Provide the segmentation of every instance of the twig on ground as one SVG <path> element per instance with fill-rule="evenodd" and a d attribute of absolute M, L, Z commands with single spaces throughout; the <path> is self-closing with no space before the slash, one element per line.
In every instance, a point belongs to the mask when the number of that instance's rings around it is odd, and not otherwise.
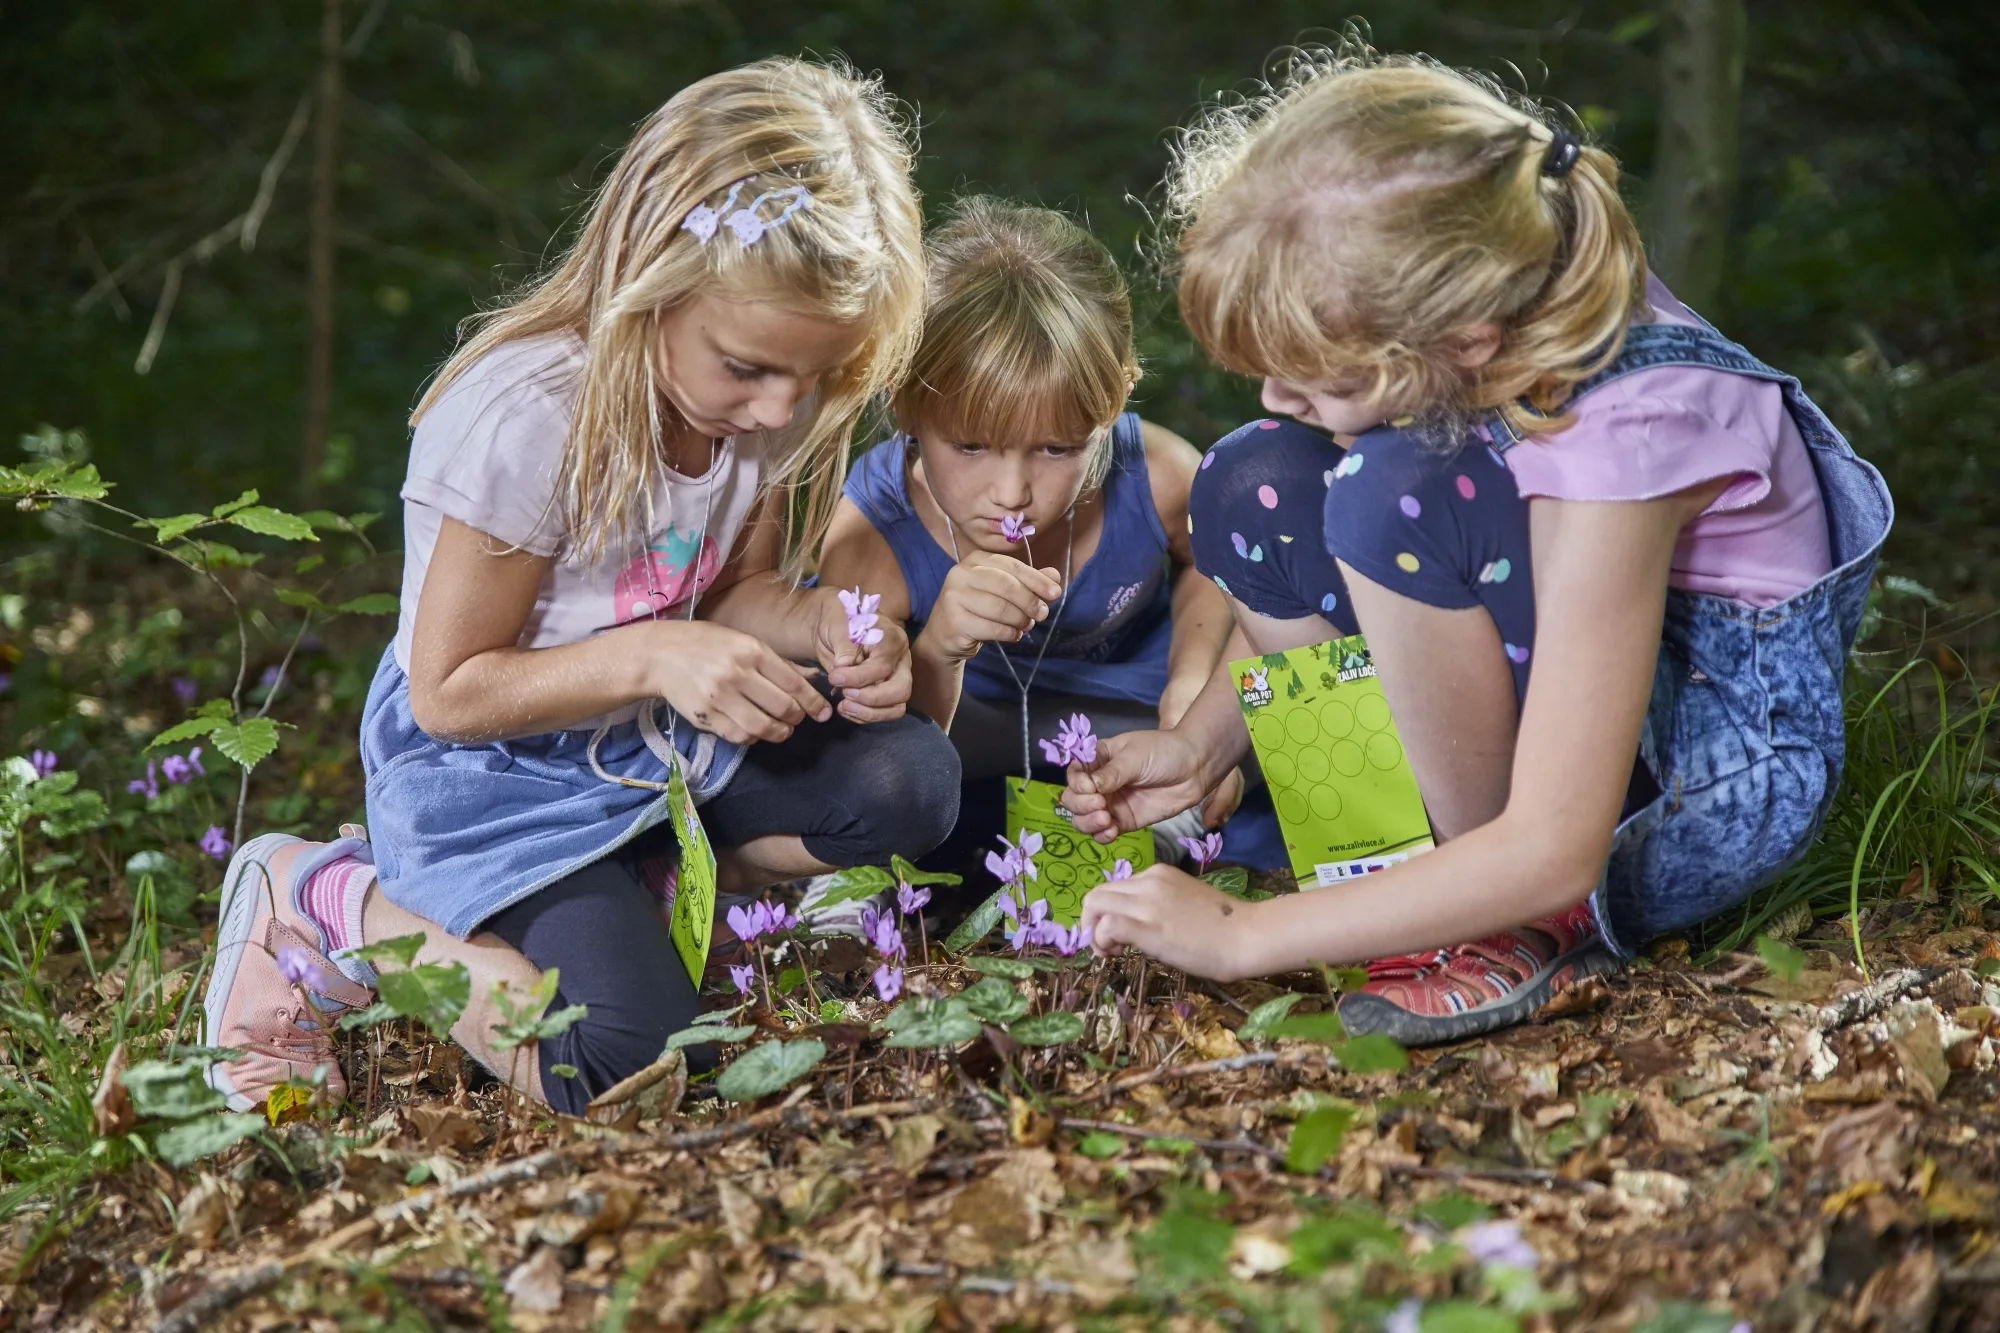
<path fill-rule="evenodd" d="M 1951 970 L 1944 967 L 1915 967 L 1895 971 L 1821 1008 L 1816 1017 L 1816 1025 L 1822 1032 L 1829 1032 L 1874 1016 L 1906 992 L 1928 984 Z"/>
<path fill-rule="evenodd" d="M 667 1135 L 605 1135 L 537 1153 L 382 1206 L 293 1256 L 223 1275 L 210 1286 L 155 1322 L 152 1333 L 199 1333 L 230 1307 L 272 1288 L 297 1268 L 329 1260 L 345 1249 L 395 1225 L 413 1221 L 442 1205 L 574 1167 L 595 1157 L 651 1152 L 689 1151 L 783 1127 L 800 1132 L 818 1122 L 860 1120 L 917 1113 L 932 1107 L 929 1101 L 911 1100 L 859 1106 L 849 1111 L 830 1112 L 795 1106 L 775 1107 L 735 1121 Z"/>
<path fill-rule="evenodd" d="M 1232 1072 L 1261 1066 L 1306 1064 L 1325 1061 L 1325 1053 L 1315 1049 L 1295 1049 L 1279 1051 L 1262 1051 L 1207 1061 L 1173 1065 L 1163 1063 L 1113 1081 L 1090 1094 L 1088 1100 L 1100 1101 L 1150 1083 L 1210 1073 Z"/>
<path fill-rule="evenodd" d="M 1527 1168 L 1459 1166 L 1432 1166 L 1420 1164 L 1378 1163 L 1382 1171 L 1411 1177 L 1455 1180 L 1482 1179 L 1584 1193 L 1600 1192 L 1604 1187 L 1594 1181 L 1574 1179 L 1552 1171 Z M 1200 1138 L 1157 1128 L 1151 1129 L 1111 1122 L 1063 1117 L 1058 1120 L 1059 1127 L 1099 1131 L 1142 1140 L 1160 1139 L 1190 1143 L 1207 1151 L 1245 1153 L 1284 1163 L 1288 1155 L 1284 1149 L 1243 1138 L 1227 1140 Z M 1338 1168 L 1329 1163 L 1318 1174 L 1330 1177 Z"/>

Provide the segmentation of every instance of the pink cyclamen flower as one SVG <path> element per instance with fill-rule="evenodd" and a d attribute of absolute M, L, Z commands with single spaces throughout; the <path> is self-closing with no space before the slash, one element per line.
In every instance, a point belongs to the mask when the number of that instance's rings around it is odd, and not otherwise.
<path fill-rule="evenodd" d="M 997 838 L 1006 850 L 1004 855 L 987 852 L 985 862 L 986 867 L 997 879 L 1007 883 L 1023 882 L 1039 878 L 1032 858 L 1043 846 L 1042 835 L 1023 829 L 1018 834 L 1020 841 L 1018 845 L 1002 835 Z"/>
<path fill-rule="evenodd" d="M 926 887 L 919 887 L 899 882 L 897 893 L 897 901 L 899 909 L 905 917 L 913 915 L 923 908 L 931 899 L 931 890 Z"/>
<path fill-rule="evenodd" d="M 161 761 L 160 773 L 171 783 L 182 784 L 191 781 L 194 776 L 205 776 L 205 771 L 200 762 L 201 747 L 195 746 L 187 756 L 171 755 Z"/>
<path fill-rule="evenodd" d="M 1539 1265 L 1539 1254 L 1522 1236 L 1518 1225 L 1511 1221 L 1492 1221 L 1475 1224 L 1465 1229 L 1456 1239 L 1478 1263 L 1534 1271 Z"/>
<path fill-rule="evenodd" d="M 172 690 L 183 706 L 192 706 L 198 693 L 197 683 L 190 678 L 183 676 L 174 676 L 170 682 Z"/>
<path fill-rule="evenodd" d="M 1221 855 L 1223 837 L 1220 831 L 1213 831 L 1198 839 L 1187 836 L 1179 837 L 1179 843 L 1197 863 L 1198 872 L 1204 872 L 1209 865 Z"/>
<path fill-rule="evenodd" d="M 1040 743 L 1049 762 L 1063 766 L 1073 763 L 1093 764 L 1097 757 L 1098 737 L 1093 734 L 1091 720 L 1080 712 L 1059 723 L 1058 735 L 1053 742 L 1044 738 Z"/>
<path fill-rule="evenodd" d="M 874 987 L 879 998 L 885 1003 L 891 1002 L 899 995 L 903 985 L 904 975 L 902 970 L 885 963 L 877 967 L 873 975 Z"/>
<path fill-rule="evenodd" d="M 1005 516 L 1001 522 L 1001 535 L 1005 541 L 1017 544 L 1034 535 L 1037 530 L 1035 526 L 1026 522 L 1027 514 L 1023 512 Z"/>
<path fill-rule="evenodd" d="M 1104 873 L 1106 882 L 1120 881 L 1130 879 L 1134 872 L 1131 862 L 1124 858 L 1118 858 L 1113 863 Z"/>
<path fill-rule="evenodd" d="M 288 984 L 319 988 L 326 986 L 325 974 L 313 963 L 311 954 L 304 948 L 294 945 L 283 945 L 276 951 L 276 960 L 280 973 Z"/>
<path fill-rule="evenodd" d="M 221 826 L 210 826 L 199 841 L 198 846 L 205 853 L 219 860 L 225 859 L 233 849 L 234 845 Z"/>
<path fill-rule="evenodd" d="M 761 911 L 762 903 L 743 905 L 730 906 L 725 915 L 726 922 L 739 940 L 747 942 L 755 939 L 765 931 L 765 914 Z"/>
<path fill-rule="evenodd" d="M 887 958 L 899 958 L 906 954 L 906 946 L 901 934 L 897 918 L 893 912 L 878 910 L 871 905 L 863 910 L 861 924 L 864 938 L 877 952 Z"/>
<path fill-rule="evenodd" d="M 850 642 L 863 647 L 873 646 L 883 640 L 884 634 L 877 626 L 881 594 L 863 594 L 858 584 L 853 590 L 837 589 L 837 596 L 847 616 L 847 631 Z"/>
<path fill-rule="evenodd" d="M 755 967 L 746 963 L 742 965 L 730 965 L 728 969 L 731 981 L 739 994 L 746 995 L 750 993 L 756 977 Z"/>
<path fill-rule="evenodd" d="M 763 913 L 765 933 L 774 934 L 786 933 L 796 928 L 800 923 L 800 919 L 783 904 L 767 902 L 758 904 Z"/>
<path fill-rule="evenodd" d="M 30 761 L 32 768 L 38 779 L 46 777 L 56 771 L 60 763 L 59 757 L 55 752 L 37 749 L 31 752 Z"/>
<path fill-rule="evenodd" d="M 1046 898 L 1018 904 L 1011 894 L 1003 893 L 1000 900 L 1001 909 L 1008 922 L 1003 933 L 1009 944 L 1019 953 L 1026 945 L 1047 942 L 1046 932 L 1042 929 L 1047 921 L 1049 906 Z"/>
<path fill-rule="evenodd" d="M 143 778 L 134 779 L 128 782 L 128 792 L 145 795 L 148 800 L 158 799 L 159 791 L 157 776 L 157 764 L 149 759 L 146 774 Z"/>

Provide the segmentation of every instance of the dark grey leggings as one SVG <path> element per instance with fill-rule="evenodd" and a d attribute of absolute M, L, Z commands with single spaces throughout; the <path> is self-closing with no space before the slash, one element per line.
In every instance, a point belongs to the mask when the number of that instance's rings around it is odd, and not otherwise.
<path fill-rule="evenodd" d="M 494 915 L 483 925 L 543 970 L 561 969 L 552 1011 L 574 1003 L 587 1005 L 590 1013 L 558 1038 L 540 1043 L 539 1061 L 545 1093 L 553 1110 L 580 1116 L 591 1098 L 659 1058 L 668 1035 L 687 1026 L 700 1010 L 697 990 L 686 975 L 647 881 L 673 860 L 677 848 L 670 826 L 661 825 L 600 860 Z M 914 859 L 941 843 L 958 818 L 959 763 L 949 739 L 926 719 L 911 715 L 890 723 L 859 726 L 837 716 L 826 724 L 805 723 L 784 743 L 752 745 L 728 787 L 701 807 L 704 825 L 716 847 L 733 847 L 768 834 L 801 834 L 808 853 L 832 865 L 886 864 L 893 853 Z M 712 1063 L 713 1048 L 695 1047 L 687 1051 L 696 1069 Z M 574 1066 L 578 1074 L 566 1079 L 550 1071 L 557 1065 Z"/>

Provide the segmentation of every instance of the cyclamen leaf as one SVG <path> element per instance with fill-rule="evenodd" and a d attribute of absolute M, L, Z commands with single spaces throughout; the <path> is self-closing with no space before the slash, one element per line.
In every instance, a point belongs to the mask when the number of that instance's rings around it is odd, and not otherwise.
<path fill-rule="evenodd" d="M 745 1041 L 754 1036 L 758 1029 L 749 1025 L 725 1025 L 709 1024 L 690 1027 L 674 1033 L 667 1038 L 662 1055 L 693 1045 L 733 1043 Z"/>
<path fill-rule="evenodd" d="M 923 871 L 899 855 L 892 855 L 890 867 L 895 879 L 913 886 L 927 886 L 931 885 L 954 886 L 963 883 L 963 877 L 953 873 Z"/>
<path fill-rule="evenodd" d="M 752 1101 L 787 1087 L 810 1072 L 825 1056 L 826 1046 L 818 1039 L 805 1038 L 791 1041 L 771 1040 L 752 1048 L 722 1070 L 715 1081 L 717 1094 L 734 1101 Z"/>
<path fill-rule="evenodd" d="M 1030 1002 L 1007 981 L 995 975 L 983 978 L 962 992 L 959 996 L 977 1017 L 987 1023 L 1004 1024 L 1020 1018 L 1027 1013 Z"/>
<path fill-rule="evenodd" d="M 400 600 L 394 593 L 378 592 L 363 595 L 338 605 L 333 610 L 342 614 L 385 615 L 397 614 L 400 607 Z"/>
<path fill-rule="evenodd" d="M 1241 1040 L 1274 1036 L 1272 1029 L 1297 1004 L 1306 998 L 1302 993 L 1291 992 L 1277 996 L 1258 1005 L 1249 1013 L 1235 1032 Z"/>
<path fill-rule="evenodd" d="M 252 532 L 288 540 L 318 541 L 318 537 L 309 523 L 295 515 L 267 506 L 254 505 L 232 512 L 226 521 Z"/>
<path fill-rule="evenodd" d="M 447 1037 L 451 1028 L 461 1015 L 470 996 L 470 976 L 464 965 L 455 962 L 448 965 L 425 964 L 403 971 L 384 972 L 379 975 L 377 988 L 380 999 L 392 1007 L 399 1016 L 421 1021 L 440 1039 Z"/>
<path fill-rule="evenodd" d="M 278 724 L 270 718 L 249 718 L 240 724 L 219 726 L 213 730 L 214 741 L 218 750 L 245 769 L 251 769 L 278 749 Z"/>
<path fill-rule="evenodd" d="M 256 503 L 260 498 L 260 492 L 255 489 L 249 489 L 240 494 L 237 499 L 217 505 L 212 512 L 214 518 L 223 519 Z"/>
<path fill-rule="evenodd" d="M 169 1128 L 156 1137 L 153 1146 L 163 1160 L 174 1166 L 184 1166 L 224 1151 L 259 1131 L 264 1125 L 263 1117 L 255 1113 L 227 1113 L 220 1115 L 185 1121 Z"/>
<path fill-rule="evenodd" d="M 989 898 L 971 912 L 944 941 L 944 948 L 951 953 L 963 953 L 988 935 L 999 922 L 1002 914 L 999 904 L 1000 890 L 996 890 Z"/>
<path fill-rule="evenodd" d="M 357 956 L 363 960 L 372 963 L 394 963 L 404 970 L 414 966 L 417 955 L 427 941 L 427 935 L 421 932 L 410 934 L 386 938 L 363 946 L 356 950 Z"/>
<path fill-rule="evenodd" d="M 1054 1011 L 1018 1020 L 1008 1027 L 1008 1035 L 1025 1045 L 1036 1046 L 1052 1046 L 1082 1038 L 1085 1028 L 1080 1016 L 1070 1011 Z"/>
<path fill-rule="evenodd" d="M 979 1037 L 984 1028 L 961 998 L 954 996 L 942 1000 L 914 999 L 907 1001 L 884 1019 L 884 1024 L 893 1034 L 883 1043 L 890 1048 L 928 1049 L 955 1046 Z"/>
<path fill-rule="evenodd" d="M 822 908 L 870 897 L 894 886 L 896 880 L 887 870 L 876 866 L 858 866 L 837 871 L 832 875 L 825 894 L 818 899 L 816 906 Z"/>
<path fill-rule="evenodd" d="M 163 545 L 179 538 L 197 527 L 213 521 L 209 515 L 189 513 L 162 519 L 140 520 L 155 529 L 155 540 Z"/>
<path fill-rule="evenodd" d="M 223 720 L 215 717 L 199 715 L 171 726 L 154 737 L 147 747 L 148 751 L 164 746 L 173 745 L 214 732 L 226 724 Z"/>
<path fill-rule="evenodd" d="M 968 969 L 990 976 L 1017 979 L 1027 979 L 1035 974 L 1035 969 L 1022 959 L 993 955 L 974 955 L 961 960 Z"/>
<path fill-rule="evenodd" d="M 170 1061 L 151 1060 L 132 1065 L 119 1077 L 131 1097 L 134 1110 L 143 1116 L 180 1120 L 200 1116 L 224 1107 L 226 1098 L 204 1081 L 201 1062 L 189 1059 Z"/>

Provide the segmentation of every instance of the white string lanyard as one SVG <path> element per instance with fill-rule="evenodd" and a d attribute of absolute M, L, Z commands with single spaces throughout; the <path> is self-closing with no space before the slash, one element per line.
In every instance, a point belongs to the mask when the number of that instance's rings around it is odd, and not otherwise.
<path fill-rule="evenodd" d="M 637 719 L 640 734 L 648 749 L 671 769 L 679 761 L 674 741 L 679 716 L 665 699 L 639 700 Z M 703 514 L 691 557 L 686 621 L 692 623 L 701 590 L 701 567 L 712 510 L 712 497 L 716 474 L 722 465 L 720 452 L 711 440 L 711 454 L 703 485 Z M 588 745 L 587 756 L 593 773 L 605 782 L 663 792 L 670 784 L 614 775 L 603 768 L 597 754 L 601 741 L 614 724 L 608 720 L 600 724 Z M 664 594 L 658 586 L 650 548 L 644 552 L 646 591 L 652 621 L 660 620 Z M 701 750 L 713 748 L 713 740 L 704 732 L 697 742 L 696 769 L 706 762 Z M 660 731 L 655 712 L 664 706 L 670 716 L 665 734 Z M 734 436 L 723 441 L 725 448 L 733 446 Z M 672 520 L 670 505 L 669 526 Z"/>
<path fill-rule="evenodd" d="M 1070 592 L 1071 561 L 1074 539 L 1074 506 L 1066 513 L 1066 543 L 1061 594 L 1053 615 L 1045 627 L 1045 638 L 1024 684 L 1002 645 L 996 641 L 991 643 L 1020 692 L 1023 753 L 1023 781 L 1030 780 L 1032 772 L 1032 755 L 1029 692 L 1054 637 Z M 944 517 L 955 561 L 962 561 L 953 523 L 947 511 L 939 504 L 939 512 Z M 934 490 L 931 499 L 937 503 Z"/>

